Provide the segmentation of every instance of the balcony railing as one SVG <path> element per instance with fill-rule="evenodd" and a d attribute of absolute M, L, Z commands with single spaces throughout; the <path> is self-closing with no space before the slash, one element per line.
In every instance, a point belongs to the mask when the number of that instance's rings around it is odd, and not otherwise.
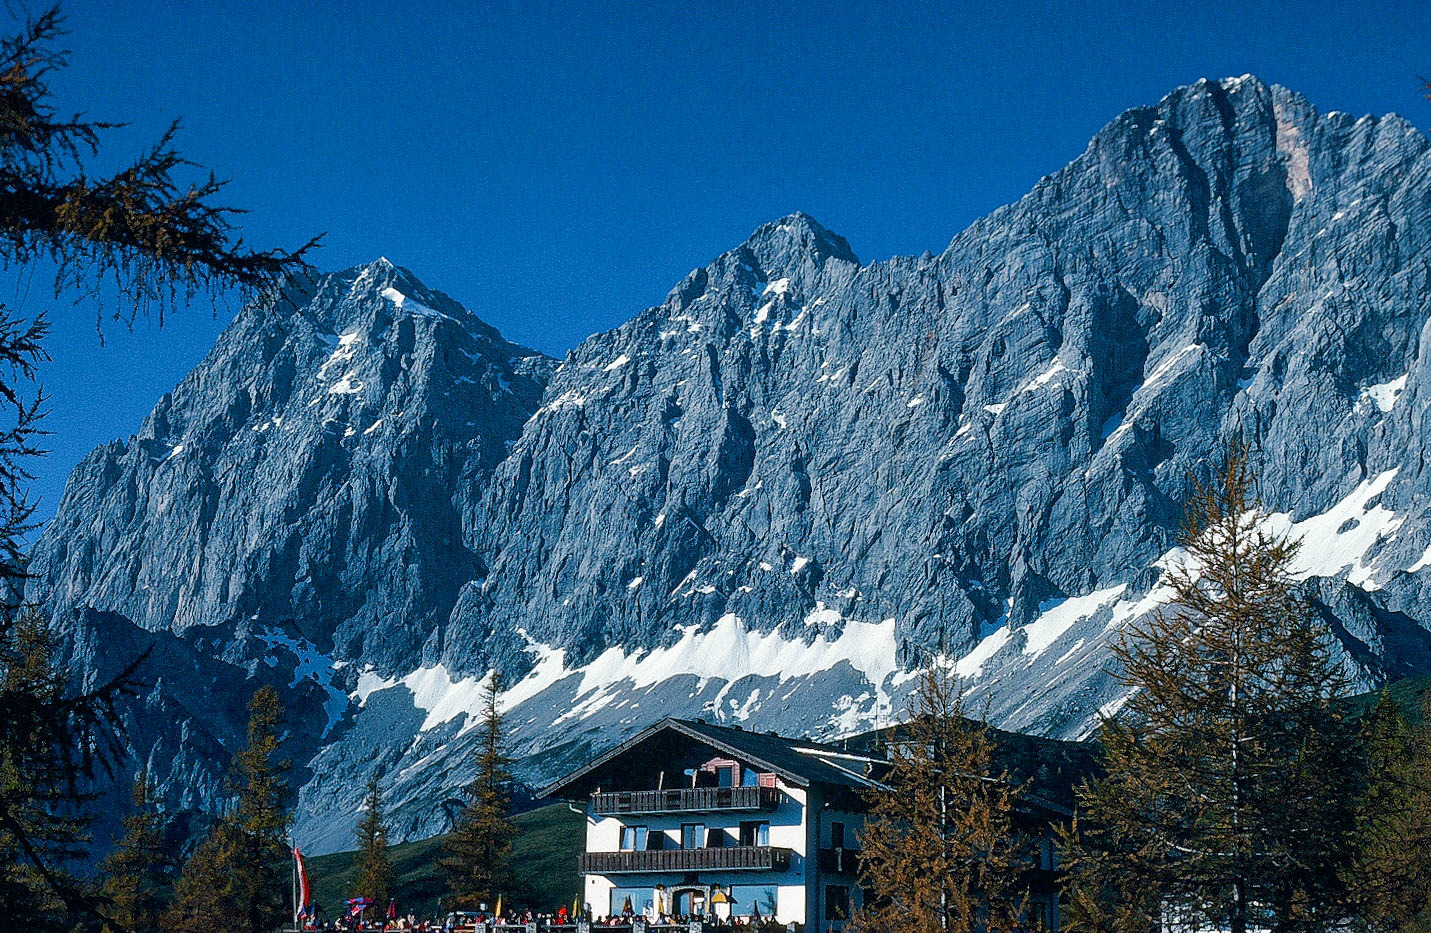
<path fill-rule="evenodd" d="M 820 849 L 817 854 L 817 861 L 820 872 L 838 874 L 857 874 L 859 870 L 859 861 L 862 854 L 861 850 L 836 847 Z"/>
<path fill-rule="evenodd" d="M 768 846 L 735 846 L 724 847 L 583 853 L 580 859 L 580 869 L 582 873 L 611 874 L 646 872 L 681 872 L 719 870 L 757 870 L 784 871 L 789 868 L 791 852 L 788 848 Z"/>
<path fill-rule="evenodd" d="M 647 814 L 710 811 L 744 811 L 773 810 L 779 802 L 779 790 L 772 787 L 730 787 L 678 788 L 661 790 L 604 792 L 592 795 L 596 815 Z"/>

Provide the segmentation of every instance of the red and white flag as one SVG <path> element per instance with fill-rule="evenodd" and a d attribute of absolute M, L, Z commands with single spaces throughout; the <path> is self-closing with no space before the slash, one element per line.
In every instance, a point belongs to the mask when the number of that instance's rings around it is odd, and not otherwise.
<path fill-rule="evenodd" d="M 292 847 L 292 853 L 296 863 L 296 867 L 299 884 L 299 893 L 300 913 L 304 914 L 308 912 L 311 902 L 310 885 L 301 851 L 296 847 Z"/>

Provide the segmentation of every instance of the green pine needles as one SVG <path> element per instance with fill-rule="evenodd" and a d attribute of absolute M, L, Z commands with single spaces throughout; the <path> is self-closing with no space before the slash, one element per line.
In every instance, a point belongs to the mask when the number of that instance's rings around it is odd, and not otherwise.
<path fill-rule="evenodd" d="M 1331 637 L 1297 585 L 1293 570 L 1298 544 L 1264 529 L 1247 448 L 1233 445 L 1213 483 L 1195 486 L 1180 539 L 1184 554 L 1167 571 L 1172 597 L 1162 612 L 1128 633 L 1114 651 L 1119 676 L 1132 693 L 1121 715 L 1104 721 L 1097 735 L 1105 753 L 1106 776 L 1079 789 L 1079 823 L 1066 839 L 1071 880 L 1070 926 L 1077 929 L 1131 931 L 1221 928 L 1236 933 L 1322 929 L 1345 917 L 1346 892 L 1340 876 L 1352 857 L 1348 829 L 1357 787 L 1354 736 L 1334 701 L 1347 691 L 1347 678 L 1330 652 Z"/>
<path fill-rule="evenodd" d="M 476 910 L 483 904 L 494 907 L 499 896 L 512 897 L 514 880 L 510 862 L 513 841 L 518 832 L 510 817 L 512 776 L 509 771 L 511 760 L 503 751 L 503 721 L 499 706 L 502 681 L 495 671 L 483 688 L 482 740 L 477 751 L 477 776 L 465 791 L 465 804 L 444 844 L 445 854 L 441 864 L 446 872 L 453 906 Z"/>
<path fill-rule="evenodd" d="M 266 933 L 289 919 L 289 852 L 286 840 L 289 818 L 286 806 L 288 761 L 277 759 L 283 712 L 276 689 L 264 686 L 256 691 L 249 705 L 248 743 L 236 754 L 231 786 L 238 798 L 234 809 L 222 816 L 185 865 L 175 889 L 174 901 L 164 915 L 163 928 L 170 933 L 205 933 L 221 929 L 245 933 Z"/>
<path fill-rule="evenodd" d="M 394 893 L 394 873 L 388 855 L 388 830 L 383 818 L 379 776 L 376 772 L 370 777 L 364 803 L 364 815 L 356 830 L 358 849 L 352 895 L 370 898 L 379 912 L 385 910 Z"/>

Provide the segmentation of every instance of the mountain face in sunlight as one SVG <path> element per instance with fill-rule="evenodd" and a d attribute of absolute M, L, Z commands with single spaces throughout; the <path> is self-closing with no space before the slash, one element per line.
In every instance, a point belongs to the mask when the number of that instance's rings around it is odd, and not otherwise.
<path fill-rule="evenodd" d="M 106 672 L 152 645 L 151 687 L 130 712 L 132 745 L 177 806 L 212 807 L 253 686 L 273 682 L 288 696 L 295 760 L 302 764 L 297 838 L 316 852 L 345 846 L 366 776 L 379 769 L 400 838 L 444 830 L 443 801 L 471 775 L 471 730 L 482 676 L 501 668 L 520 775 L 533 781 L 667 714 L 829 737 L 885 724 L 900 711 L 912 668 L 934 651 L 955 656 L 972 698 L 1001 727 L 1078 738 L 1122 699 L 1105 670 L 1108 639 L 1159 604 L 1188 486 L 1235 436 L 1251 441 L 1271 524 L 1303 540 L 1300 571 L 1363 684 L 1431 668 L 1431 474 L 1425 462 L 1431 355 L 1421 351 L 1431 305 L 1431 145 L 1407 120 L 1320 113 L 1298 94 L 1248 77 L 1196 84 L 1114 119 L 1073 163 L 958 235 L 941 254 L 862 263 L 843 239 L 800 213 L 772 223 L 678 284 L 663 302 L 554 361 L 507 341 L 465 309 L 385 261 L 293 286 L 285 302 L 243 312 L 202 365 L 161 401 L 134 437 L 98 448 L 73 473 L 58 515 L 34 549 L 31 593 L 65 632 L 77 674 Z"/>

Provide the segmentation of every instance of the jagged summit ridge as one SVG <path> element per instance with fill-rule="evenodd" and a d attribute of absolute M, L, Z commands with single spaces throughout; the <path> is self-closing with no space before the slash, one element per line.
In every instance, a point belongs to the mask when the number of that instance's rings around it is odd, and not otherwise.
<path fill-rule="evenodd" d="M 134 437 L 99 448 L 76 469 L 55 519 L 33 551 L 43 599 L 59 607 L 83 605 L 117 611 L 150 631 L 238 623 L 253 616 L 273 625 L 290 621 L 317 644 L 347 637 L 355 648 L 385 633 L 409 643 L 417 635 L 383 616 L 394 604 L 412 606 L 453 585 L 438 580 L 451 574 L 461 533 L 461 479 L 492 469 L 535 406 L 552 361 L 506 341 L 468 311 L 385 260 L 320 278 L 301 299 L 244 311 L 200 366 L 162 399 Z M 356 561 L 347 548 L 362 540 L 387 542 Z M 430 509 L 445 499 L 447 516 L 440 520 Z M 437 542 L 424 537 L 444 524 L 447 530 Z M 82 552 L 69 547 L 72 536 L 86 540 Z M 442 610 L 427 610 L 430 625 L 440 622 Z"/>
<path fill-rule="evenodd" d="M 1173 548 L 1189 473 L 1201 474 L 1232 435 L 1253 440 L 1272 520 L 1304 540 L 1306 584 L 1364 682 L 1431 667 L 1431 524 L 1424 447 L 1431 159 L 1426 138 L 1402 119 L 1322 114 L 1294 92 L 1247 77 L 1195 83 L 1110 121 L 1076 160 L 955 237 L 941 254 L 862 263 L 844 240 L 802 213 L 776 220 L 679 282 L 662 303 L 575 347 L 560 364 L 510 343 L 404 271 L 381 261 L 321 279 L 288 311 L 245 316 L 131 441 L 103 447 L 77 470 L 59 517 L 36 549 L 37 594 L 76 634 L 78 670 L 101 667 L 105 631 L 127 646 L 164 632 L 171 665 L 210 670 L 236 695 L 254 678 L 279 681 L 309 724 L 299 836 L 320 849 L 345 844 L 361 775 L 382 772 L 402 836 L 444 829 L 437 800 L 463 777 L 479 680 L 492 667 L 510 675 L 506 702 L 525 774 L 535 778 L 649 720 L 653 710 L 826 736 L 884 723 L 899 707 L 912 665 L 945 650 L 999 725 L 1076 736 L 1121 698 L 1105 669 L 1107 639 L 1159 603 L 1161 563 Z M 163 735 L 150 748 L 178 742 L 187 775 L 211 767 L 201 742 Z M 238 717 L 169 692 L 151 702 L 193 706 L 175 722 Z"/>

